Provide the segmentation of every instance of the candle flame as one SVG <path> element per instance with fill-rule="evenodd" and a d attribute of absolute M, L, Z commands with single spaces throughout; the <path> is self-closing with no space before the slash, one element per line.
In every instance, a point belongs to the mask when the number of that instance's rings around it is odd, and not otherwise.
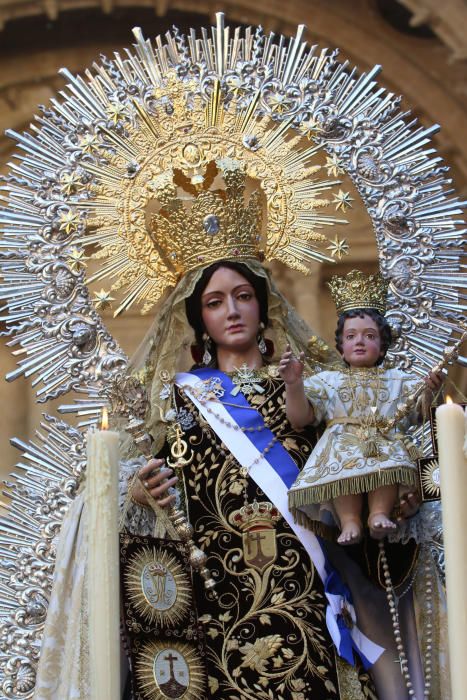
<path fill-rule="evenodd" d="M 452 398 L 448 395 L 446 395 L 446 399 L 445 403 L 448 404 L 452 404 L 453 402 Z"/>
<path fill-rule="evenodd" d="M 109 424 L 108 416 L 108 412 L 106 407 L 103 407 L 102 411 L 101 424 L 101 429 L 104 430 L 108 430 Z"/>

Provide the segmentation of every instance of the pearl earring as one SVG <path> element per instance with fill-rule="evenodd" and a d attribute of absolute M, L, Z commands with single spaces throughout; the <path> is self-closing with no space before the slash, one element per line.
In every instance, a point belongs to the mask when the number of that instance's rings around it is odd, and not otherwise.
<path fill-rule="evenodd" d="M 209 350 L 211 342 L 211 338 L 210 337 L 207 333 L 203 333 L 202 340 L 203 338 L 204 346 L 204 351 L 202 359 L 202 363 L 207 367 L 212 360 L 212 356 Z"/>
<path fill-rule="evenodd" d="M 267 353 L 267 347 L 263 333 L 265 326 L 263 322 L 260 322 L 259 326 L 258 343 L 258 347 L 260 351 L 263 355 Z"/>

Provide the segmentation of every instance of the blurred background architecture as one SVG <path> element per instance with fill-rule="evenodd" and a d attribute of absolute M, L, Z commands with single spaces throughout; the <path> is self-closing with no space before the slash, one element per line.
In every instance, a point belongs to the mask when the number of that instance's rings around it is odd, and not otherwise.
<path fill-rule="evenodd" d="M 215 12 L 223 10 L 229 24 L 261 25 L 268 31 L 287 35 L 294 34 L 297 24 L 304 23 L 308 26 L 307 41 L 323 46 L 340 48 L 340 56 L 364 71 L 379 63 L 384 67 L 379 82 L 390 91 L 405 96 L 401 107 L 411 111 L 425 126 L 440 122 L 443 128 L 435 140 L 437 149 L 451 167 L 453 187 L 467 198 L 467 3 L 463 0 L 341 0 L 259 0 L 255 1 L 177 0 L 0 0 L 0 172 L 6 172 L 14 143 L 4 135 L 5 129 L 27 130 L 38 105 L 46 103 L 65 84 L 56 71 L 63 66 L 76 73 L 83 71 L 100 54 L 110 54 L 132 43 L 131 28 L 137 24 L 150 39 L 176 24 L 183 31 L 213 24 Z M 320 335 L 332 343 L 335 317 L 325 284 L 331 275 L 345 273 L 354 266 L 371 272 L 377 267 L 377 251 L 369 220 L 362 208 L 355 206 L 349 213 L 350 225 L 342 232 L 352 245 L 352 254 L 335 265 L 317 265 L 314 276 L 306 279 L 285 269 L 276 269 L 276 274 L 289 299 Z M 21 455 L 9 445 L 9 437 L 31 438 L 39 425 L 42 411 L 51 409 L 36 404 L 34 392 L 27 380 L 21 379 L 9 384 L 0 380 L 0 476 L 4 478 Z M 131 313 L 115 321 L 111 312 L 105 317 L 109 327 L 129 355 L 137 347 L 150 320 Z M 3 377 L 16 363 L 10 351 L 3 342 L 0 347 L 0 373 Z M 467 372 L 458 367 L 451 371 L 452 379 L 467 393 Z"/>

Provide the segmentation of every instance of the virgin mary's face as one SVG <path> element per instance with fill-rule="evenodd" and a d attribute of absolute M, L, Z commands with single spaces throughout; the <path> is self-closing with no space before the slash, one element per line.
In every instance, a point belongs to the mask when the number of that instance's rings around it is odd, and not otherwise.
<path fill-rule="evenodd" d="M 254 289 L 247 279 L 236 271 L 229 268 L 222 267 L 215 271 L 202 294 L 201 301 L 201 308 L 202 318 L 206 331 L 219 349 L 237 352 L 243 352 L 249 350 L 256 342 L 260 321 L 260 312 L 259 303 Z"/>

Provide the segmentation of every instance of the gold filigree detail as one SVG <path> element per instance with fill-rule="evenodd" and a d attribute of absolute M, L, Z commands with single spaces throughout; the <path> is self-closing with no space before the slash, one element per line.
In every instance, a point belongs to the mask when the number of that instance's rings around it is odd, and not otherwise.
<path fill-rule="evenodd" d="M 181 698 L 185 700 L 198 700 L 205 695 L 206 680 L 203 662 L 197 649 L 191 645 L 174 641 L 170 642 L 155 641 L 144 645 L 141 650 L 136 665 L 136 678 L 141 696 L 146 700 L 171 700 Z"/>
<path fill-rule="evenodd" d="M 146 547 L 129 559 L 125 577 L 128 599 L 138 613 L 150 623 L 172 627 L 178 625 L 185 617 L 191 605 L 191 584 L 185 572 L 179 562 L 171 555 L 156 548 Z"/>
<path fill-rule="evenodd" d="M 203 169 L 200 164 L 204 161 L 202 151 L 193 144 L 188 144 L 182 152 L 186 166 L 185 172 L 175 171 L 167 178 L 160 177 L 154 181 L 155 194 L 162 206 L 159 212 L 151 217 L 150 235 L 163 263 L 179 278 L 192 269 L 209 264 L 223 258 L 249 259 L 261 257 L 259 243 L 261 236 L 261 210 L 259 192 L 253 192 L 245 206 L 245 173 L 241 163 L 232 159 L 218 159 L 215 163 L 211 162 Z M 225 189 L 214 192 L 204 190 L 203 185 L 209 184 L 221 173 Z M 192 170 L 197 172 L 188 177 Z"/>
<path fill-rule="evenodd" d="M 333 276 L 328 284 L 339 315 L 346 311 L 359 308 L 369 308 L 376 309 L 379 313 L 384 314 L 386 310 L 388 283 L 379 275 L 366 275 L 357 270 L 353 270 L 343 277 Z"/>
<path fill-rule="evenodd" d="M 166 85 L 154 89 L 154 102 L 157 106 L 150 115 L 137 100 L 125 107 L 109 104 L 108 113 L 112 123 L 124 121 L 124 133 L 104 127 L 98 137 L 93 136 L 80 147 L 99 153 L 100 162 L 82 162 L 81 166 L 93 177 L 92 184 L 80 184 L 90 195 L 90 204 L 83 200 L 78 207 L 87 213 L 87 232 L 81 243 L 98 247 L 93 256 L 104 261 L 88 283 L 112 279 L 112 290 L 126 289 L 115 316 L 137 303 L 145 313 L 154 305 L 167 287 L 174 286 L 186 271 L 222 258 L 277 260 L 308 275 L 310 263 L 315 260 L 334 261 L 321 245 L 329 242 L 321 230 L 335 223 L 347 223 L 333 215 L 324 215 L 319 210 L 331 203 L 321 195 L 335 185 L 334 181 L 320 178 L 319 149 L 293 128 L 260 115 L 249 107 L 240 108 L 235 98 L 226 103 L 217 84 L 208 103 L 190 93 L 190 84 L 182 84 L 169 70 Z"/>

